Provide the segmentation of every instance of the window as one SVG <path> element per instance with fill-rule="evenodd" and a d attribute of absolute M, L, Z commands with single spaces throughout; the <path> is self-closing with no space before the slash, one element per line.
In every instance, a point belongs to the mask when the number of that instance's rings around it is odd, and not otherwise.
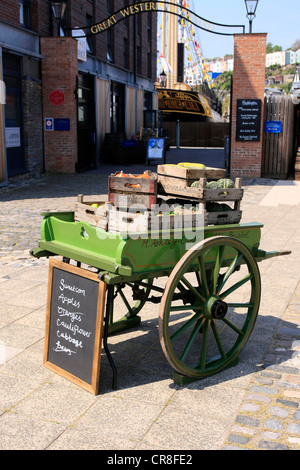
<path fill-rule="evenodd" d="M 142 27 L 142 16 L 141 14 L 137 14 L 135 18 L 136 24 L 136 32 L 137 36 L 141 37 Z"/>
<path fill-rule="evenodd" d="M 107 60 L 111 62 L 113 62 L 113 55 L 112 38 L 112 31 L 109 29 L 108 28 L 107 35 Z"/>
<path fill-rule="evenodd" d="M 129 68 L 128 57 L 128 42 L 127 38 L 124 38 L 123 47 L 123 65 L 125 69 L 127 69 Z"/>
<path fill-rule="evenodd" d="M 129 26 L 129 18 L 127 15 L 124 22 L 123 20 L 124 26 L 128 28 Z M 124 9 L 128 7 L 129 3 L 129 0 L 124 0 Z"/>
<path fill-rule="evenodd" d="M 20 25 L 21 25 L 27 28 L 30 28 L 30 0 L 19 0 L 19 9 Z"/>
<path fill-rule="evenodd" d="M 148 57 L 147 70 L 148 78 L 151 78 L 152 74 L 152 66 L 151 57 L 151 53 L 148 53 Z"/>
<path fill-rule="evenodd" d="M 139 46 L 137 46 L 137 72 L 138 74 L 142 74 L 142 65 L 141 61 L 142 63 L 141 47 Z"/>
<path fill-rule="evenodd" d="M 152 26 L 152 13 L 148 12 L 148 16 L 147 21 L 148 19 L 147 25 L 148 41 L 149 44 L 151 44 L 152 36 L 152 30 L 151 32 Z"/>
<path fill-rule="evenodd" d="M 93 53 L 94 49 L 93 47 L 93 43 L 91 35 L 87 35 L 86 37 L 87 51 L 89 53 Z M 93 23 L 93 19 L 91 15 L 87 14 L 86 15 L 86 26 L 91 27 Z"/>

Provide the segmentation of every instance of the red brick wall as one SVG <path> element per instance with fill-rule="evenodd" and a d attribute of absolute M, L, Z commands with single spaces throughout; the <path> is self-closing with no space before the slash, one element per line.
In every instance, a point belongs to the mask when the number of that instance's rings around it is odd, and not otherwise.
<path fill-rule="evenodd" d="M 44 131 L 44 149 L 45 171 L 51 171 L 67 173 L 74 173 L 77 159 L 77 103 L 74 94 L 76 87 L 76 77 L 78 72 L 77 51 L 77 40 L 70 38 L 51 37 L 47 38 L 41 38 L 41 53 L 46 57 L 42 61 L 43 104 L 43 122 L 46 117 L 55 118 L 70 118 L 70 131 Z M 64 103 L 57 107 L 49 102 L 49 93 L 57 88 L 64 93 Z"/>
<path fill-rule="evenodd" d="M 265 76 L 266 50 L 266 33 L 238 34 L 234 36 L 234 68 L 232 98 L 232 108 L 231 112 L 232 118 L 231 151 L 231 176 L 246 177 L 261 177 L 261 171 L 262 149 L 263 127 L 263 115 Z M 237 99 L 261 99 L 262 110 L 261 111 L 261 129 L 259 142 L 246 142 L 236 141 L 236 125 Z"/>
<path fill-rule="evenodd" d="M 2 0 L 0 3 L 0 17 L 1 19 L 10 23 L 18 26 L 20 25 L 19 6 L 19 1 L 17 0 Z"/>

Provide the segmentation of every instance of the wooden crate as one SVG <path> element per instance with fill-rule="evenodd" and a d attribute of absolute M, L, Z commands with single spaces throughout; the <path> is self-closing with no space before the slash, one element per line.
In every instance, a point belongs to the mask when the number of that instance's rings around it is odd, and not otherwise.
<path fill-rule="evenodd" d="M 242 182 L 241 178 L 236 178 L 235 184 L 235 188 L 218 188 L 212 189 L 206 187 L 207 183 L 207 178 L 200 178 L 199 187 L 182 186 L 176 182 L 177 183 L 164 183 L 163 185 L 159 185 L 158 190 L 158 194 L 171 196 L 203 202 L 212 201 L 241 201 L 244 191 L 241 187 Z"/>
<path fill-rule="evenodd" d="M 127 209 L 134 205 L 136 208 L 140 206 L 142 208 L 151 209 L 152 205 L 156 204 L 157 198 L 157 174 L 149 171 L 150 179 L 139 178 L 131 176 L 125 177 L 121 177 L 115 176 L 118 172 L 110 176 L 108 180 L 108 199 L 115 207 L 120 208 Z"/>
<path fill-rule="evenodd" d="M 201 178 L 212 179 L 212 180 L 216 179 L 225 178 L 226 170 L 212 167 L 207 167 L 203 169 L 199 169 L 187 168 L 169 165 L 158 165 L 157 170 L 158 179 L 159 185 L 161 190 L 167 192 L 170 187 L 169 185 L 173 185 L 180 190 L 182 188 L 190 187 L 193 182 L 197 181 Z"/>
<path fill-rule="evenodd" d="M 187 212 L 183 214 L 167 215 L 156 215 L 151 211 L 146 211 L 143 213 L 131 213 L 113 208 L 109 213 L 109 223 L 108 230 L 109 232 L 118 233 L 124 232 L 129 233 L 146 233 L 150 231 L 157 232 L 155 231 L 192 228 L 204 225 L 204 216 L 201 211 L 195 212 Z"/>
<path fill-rule="evenodd" d="M 108 225 L 109 211 L 111 206 L 112 205 L 108 203 L 107 196 L 102 197 L 101 200 L 83 200 L 83 195 L 79 194 L 77 198 L 77 202 L 75 203 L 74 222 L 87 222 L 94 226 L 102 229 L 106 231 L 108 230 Z M 92 204 L 98 204 L 99 207 L 92 207 Z"/>
<path fill-rule="evenodd" d="M 213 212 L 205 211 L 205 225 L 216 225 L 235 224 L 240 222 L 242 215 L 242 211 L 240 210 L 233 210 L 231 211 L 219 211 Z"/>
<path fill-rule="evenodd" d="M 164 184 L 164 190 L 162 191 L 162 195 L 188 201 L 194 201 L 203 204 L 203 209 L 205 212 L 205 225 L 216 225 L 234 223 L 239 223 L 242 216 L 242 211 L 240 210 L 240 206 L 244 191 L 241 187 L 242 182 L 242 178 L 237 178 L 235 182 L 235 188 L 221 188 L 211 189 L 206 187 L 207 182 L 206 178 L 200 178 L 199 188 L 189 187 L 185 187 L 167 183 Z M 228 211 L 222 210 L 213 212 L 208 209 L 209 203 L 221 203 L 234 202 L 233 208 Z M 160 193 L 160 187 L 157 192 Z"/>

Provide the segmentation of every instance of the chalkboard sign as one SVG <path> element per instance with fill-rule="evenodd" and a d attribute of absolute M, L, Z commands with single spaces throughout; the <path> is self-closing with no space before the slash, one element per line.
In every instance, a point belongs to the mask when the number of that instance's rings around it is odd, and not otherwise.
<path fill-rule="evenodd" d="M 238 99 L 237 102 L 237 110 L 236 133 L 236 141 L 249 141 L 251 142 L 260 140 L 261 116 L 261 100 L 257 99 Z"/>
<path fill-rule="evenodd" d="M 44 355 L 44 365 L 50 369 L 94 394 L 98 394 L 102 336 L 105 300 L 106 284 L 98 279 L 97 274 L 78 267 L 51 258 L 49 266 L 48 290 Z"/>

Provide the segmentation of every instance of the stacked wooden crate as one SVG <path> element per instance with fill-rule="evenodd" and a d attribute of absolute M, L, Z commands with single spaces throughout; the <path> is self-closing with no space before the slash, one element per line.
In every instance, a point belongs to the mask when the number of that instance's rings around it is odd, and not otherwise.
<path fill-rule="evenodd" d="M 118 172 L 108 177 L 108 199 L 116 208 L 128 210 L 132 205 L 134 208 L 151 209 L 152 205 L 156 204 L 157 198 L 157 174 L 149 171 L 144 173 L 149 176 L 146 178 L 139 175 L 117 176 L 121 173 Z"/>
<path fill-rule="evenodd" d="M 219 188 L 211 189 L 206 186 L 208 181 L 225 178 L 225 170 L 216 168 L 197 169 L 180 167 L 173 165 L 159 165 L 156 173 L 147 172 L 149 177 L 145 178 L 140 175 L 128 175 L 121 177 L 117 175 L 121 172 L 110 175 L 108 179 L 108 197 L 100 197 L 98 201 L 84 200 L 80 194 L 76 203 L 74 220 L 87 222 L 103 230 L 114 233 L 143 233 L 168 229 L 192 228 L 202 225 L 234 224 L 240 221 L 242 213 L 240 209 L 240 205 L 243 195 L 243 189 L 241 189 L 241 179 L 236 179 L 234 188 Z M 199 187 L 191 186 L 195 181 L 199 181 Z M 233 207 L 228 206 L 228 203 L 233 203 Z"/>
<path fill-rule="evenodd" d="M 111 210 L 111 204 L 108 203 L 107 196 L 104 195 L 95 200 L 91 200 L 88 198 L 84 198 L 82 194 L 77 195 L 77 200 L 75 204 L 74 219 L 75 222 L 87 222 L 94 226 L 98 227 L 106 231 L 108 230 L 109 211 Z"/>
<path fill-rule="evenodd" d="M 145 179 L 134 175 L 123 177 L 115 176 L 118 174 L 109 175 L 108 184 L 108 195 L 106 199 L 102 196 L 99 200 L 89 200 L 80 194 L 75 205 L 75 211 L 74 220 L 77 222 L 87 222 L 93 226 L 112 233 L 146 233 L 150 231 L 155 232 L 163 230 L 178 229 L 194 227 L 202 223 L 201 215 L 194 210 L 188 210 L 184 213 L 176 213 L 162 200 L 158 200 L 157 179 L 157 174 L 149 172 L 149 178 Z"/>
<path fill-rule="evenodd" d="M 179 198 L 183 200 L 193 201 L 203 205 L 205 225 L 215 225 L 237 223 L 241 220 L 242 212 L 240 209 L 240 205 L 243 195 L 243 189 L 241 189 L 242 181 L 240 177 L 236 179 L 234 188 L 207 188 L 207 182 L 214 180 L 225 179 L 225 170 L 216 168 L 206 167 L 202 169 L 181 167 L 174 165 L 160 165 L 157 167 L 158 181 L 158 195 L 167 196 Z M 199 181 L 199 187 L 193 187 L 192 185 L 195 181 Z M 234 203 L 232 208 L 227 204 L 231 202 Z M 226 202 L 226 208 L 223 206 Z"/>

